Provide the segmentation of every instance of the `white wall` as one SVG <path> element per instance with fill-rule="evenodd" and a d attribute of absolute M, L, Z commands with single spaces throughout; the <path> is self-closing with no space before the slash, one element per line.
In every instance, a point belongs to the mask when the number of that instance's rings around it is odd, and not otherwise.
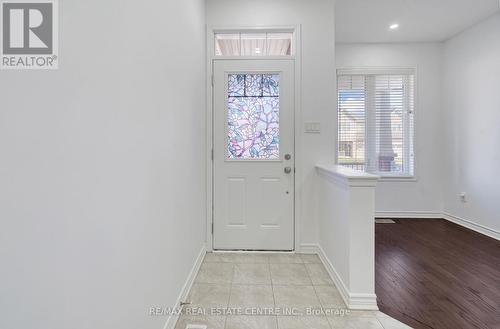
<path fill-rule="evenodd" d="M 89 0 L 85 1 L 60 1 L 60 69 L 56 71 L 0 71 L 0 264 L 0 328 L 65 328 L 163 328 L 166 317 L 153 318 L 148 315 L 150 305 L 173 306 L 204 241 L 204 152 L 200 149 L 205 137 L 204 0 L 168 1 Z"/>
<path fill-rule="evenodd" d="M 424 216 L 442 212 L 442 195 L 441 191 L 442 167 L 441 163 L 443 159 L 442 152 L 443 147 L 442 142 L 441 103 L 442 47 L 440 43 L 415 44 L 336 44 L 336 62 L 337 68 L 357 67 L 417 67 L 417 90 L 415 122 L 416 181 L 380 181 L 376 190 L 376 211 L 387 213 L 395 212 L 401 214 L 408 212 L 417 212 Z"/>
<path fill-rule="evenodd" d="M 296 160 L 303 179 L 296 188 L 298 195 L 301 200 L 302 212 L 301 241 L 297 241 L 298 246 L 302 243 L 318 243 L 318 228 L 315 198 L 315 183 L 316 175 L 314 169 L 315 164 L 322 159 L 333 161 L 334 157 L 335 113 L 336 103 L 335 88 L 335 59 L 334 2 L 330 0 L 313 0 L 309 1 L 297 0 L 207 0 L 207 24 L 219 27 L 224 26 L 287 26 L 300 24 L 302 29 L 302 100 L 301 104 L 302 116 L 296 119 L 302 128 L 305 121 L 321 122 L 321 134 L 304 134 L 301 128 L 301 145 L 296 145 L 302 152 Z"/>
<path fill-rule="evenodd" d="M 476 229 L 483 227 L 485 233 L 496 233 L 497 238 L 500 237 L 500 174 L 500 51 L 500 12 L 489 19 L 458 35 L 445 43 L 444 60 L 444 92 L 445 98 L 444 117 L 447 123 L 443 132 L 447 146 L 444 179 L 445 211 L 452 215 L 471 221 Z M 462 203 L 458 197 L 461 192 L 467 193 L 467 203 Z"/>
<path fill-rule="evenodd" d="M 377 176 L 353 170 L 345 167 L 320 164 L 317 168 L 318 180 L 317 184 L 320 234 L 320 256 L 336 285 L 348 308 L 366 310 L 377 310 L 375 290 L 375 225 L 374 221 L 375 201 L 375 188 L 378 178 Z"/>

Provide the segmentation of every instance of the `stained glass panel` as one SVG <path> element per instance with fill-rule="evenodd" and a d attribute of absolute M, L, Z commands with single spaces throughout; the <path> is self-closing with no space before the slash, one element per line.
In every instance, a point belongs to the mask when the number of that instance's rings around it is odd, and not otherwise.
<path fill-rule="evenodd" d="M 263 96 L 279 96 L 279 75 L 263 75 L 262 83 L 263 87 Z"/>
<path fill-rule="evenodd" d="M 228 81 L 228 147 L 228 159 L 279 159 L 279 74 L 230 74 Z"/>
<path fill-rule="evenodd" d="M 231 74 L 233 75 L 229 75 L 228 91 L 228 95 L 231 96 L 244 96 L 245 82 L 245 75 L 241 74 Z"/>
<path fill-rule="evenodd" d="M 245 75 L 245 96 L 262 96 L 263 89 L 262 86 L 263 79 L 263 75 L 259 74 L 260 75 L 255 75 L 247 74 L 249 75 Z"/>

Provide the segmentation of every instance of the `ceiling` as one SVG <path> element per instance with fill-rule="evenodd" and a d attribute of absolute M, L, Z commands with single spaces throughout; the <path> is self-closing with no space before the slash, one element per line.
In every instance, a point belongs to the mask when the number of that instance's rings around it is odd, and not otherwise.
<path fill-rule="evenodd" d="M 429 42 L 444 41 L 471 26 L 490 16 L 500 9 L 499 0 L 336 0 L 336 41 L 342 43 L 391 42 Z M 393 31 L 389 29 L 390 24 L 399 23 L 399 28 Z"/>

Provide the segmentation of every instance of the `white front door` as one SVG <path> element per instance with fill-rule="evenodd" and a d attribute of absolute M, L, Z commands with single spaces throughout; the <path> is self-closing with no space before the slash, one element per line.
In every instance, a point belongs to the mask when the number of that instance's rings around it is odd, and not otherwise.
<path fill-rule="evenodd" d="M 214 68 L 214 193 L 214 250 L 293 250 L 294 245 L 294 60 L 272 60 L 214 60 Z"/>

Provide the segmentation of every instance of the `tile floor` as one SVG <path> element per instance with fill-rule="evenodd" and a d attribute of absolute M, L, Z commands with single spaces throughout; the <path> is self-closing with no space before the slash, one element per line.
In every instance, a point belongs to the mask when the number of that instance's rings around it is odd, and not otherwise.
<path fill-rule="evenodd" d="M 229 253 L 207 253 L 188 297 L 191 304 L 185 307 L 175 329 L 195 328 L 220 329 L 334 329 L 338 328 L 359 329 L 397 329 L 409 327 L 380 312 L 364 311 L 348 311 L 341 297 L 317 255 L 299 254 Z"/>

